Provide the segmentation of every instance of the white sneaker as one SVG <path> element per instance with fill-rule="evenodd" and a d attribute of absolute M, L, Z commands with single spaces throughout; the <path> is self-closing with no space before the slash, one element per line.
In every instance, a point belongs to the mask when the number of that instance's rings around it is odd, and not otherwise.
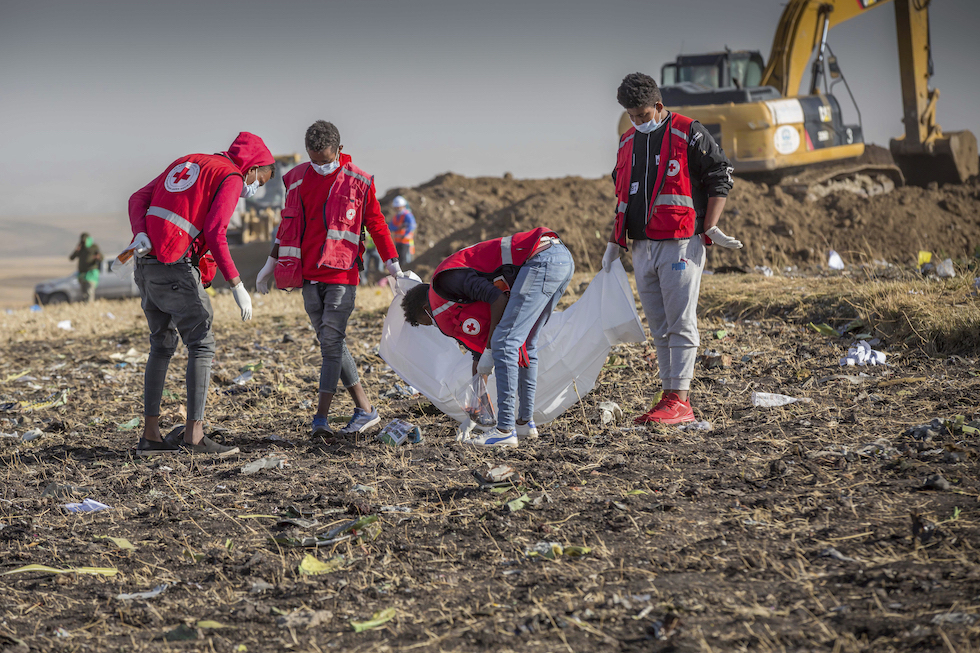
<path fill-rule="evenodd" d="M 485 432 L 475 433 L 470 437 L 462 441 L 465 444 L 480 446 L 494 447 L 495 446 L 516 448 L 518 445 L 518 440 L 517 436 L 513 430 L 509 432 L 503 432 L 495 428 Z"/>
<path fill-rule="evenodd" d="M 531 439 L 535 439 L 540 436 L 532 419 L 524 424 L 517 423 L 516 428 L 516 434 L 520 437 Z"/>

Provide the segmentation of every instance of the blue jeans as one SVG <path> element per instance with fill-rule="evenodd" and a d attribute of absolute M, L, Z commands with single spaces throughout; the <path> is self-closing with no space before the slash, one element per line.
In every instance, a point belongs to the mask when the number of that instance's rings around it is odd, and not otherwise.
<path fill-rule="evenodd" d="M 511 431 L 515 425 L 515 402 L 520 397 L 520 421 L 530 421 L 533 416 L 537 369 L 537 340 L 541 329 L 550 318 L 574 273 L 574 263 L 571 255 L 563 244 L 557 243 L 526 261 L 519 272 L 503 315 L 492 335 L 491 340 L 497 387 L 498 414 L 497 425 L 501 431 Z M 523 368 L 518 367 L 519 348 L 526 343 L 530 366 Z"/>

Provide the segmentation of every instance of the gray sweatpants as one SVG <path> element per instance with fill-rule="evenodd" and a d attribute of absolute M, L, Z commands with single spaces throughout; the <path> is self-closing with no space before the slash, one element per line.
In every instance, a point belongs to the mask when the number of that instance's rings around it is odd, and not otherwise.
<path fill-rule="evenodd" d="M 213 312 L 210 300 L 201 283 L 199 270 L 188 261 L 167 265 L 154 260 L 138 259 L 135 271 L 135 279 L 141 295 L 141 303 L 149 328 L 150 351 L 144 378 L 144 416 L 159 416 L 161 402 L 170 360 L 175 352 L 179 336 L 188 349 L 188 359 L 186 371 L 187 420 L 202 420 L 210 378 L 210 371 L 215 349 L 215 340 L 211 329 Z"/>
<path fill-rule="evenodd" d="M 360 382 L 355 363 L 346 344 L 346 329 L 349 318 L 354 308 L 357 286 L 344 284 L 328 284 L 305 281 L 302 290 L 304 306 L 320 344 L 322 360 L 319 382 L 319 393 L 336 394 L 338 380 L 342 381 L 345 389 L 352 387 Z"/>
<path fill-rule="evenodd" d="M 638 293 L 652 334 L 659 364 L 659 375 L 664 389 L 689 390 L 700 340 L 697 324 L 697 307 L 701 277 L 705 262 L 705 248 L 699 235 L 689 239 L 660 241 L 644 240 L 633 241 L 633 262 Z"/>

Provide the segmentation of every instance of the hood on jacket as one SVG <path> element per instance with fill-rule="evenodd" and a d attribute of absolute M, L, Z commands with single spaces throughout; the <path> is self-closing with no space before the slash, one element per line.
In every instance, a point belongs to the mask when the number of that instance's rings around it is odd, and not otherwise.
<path fill-rule="evenodd" d="M 248 132 L 241 132 L 234 141 L 225 154 L 237 165 L 242 173 L 246 173 L 250 168 L 271 165 L 275 163 L 274 157 L 261 138 Z"/>

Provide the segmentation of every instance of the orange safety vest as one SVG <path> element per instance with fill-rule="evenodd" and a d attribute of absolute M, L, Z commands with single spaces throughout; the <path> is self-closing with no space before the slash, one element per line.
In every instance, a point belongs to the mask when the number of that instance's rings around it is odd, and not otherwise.
<path fill-rule="evenodd" d="M 322 209 L 322 216 L 327 233 L 317 266 L 341 270 L 349 270 L 365 249 L 361 241 L 362 220 L 368 193 L 373 184 L 373 177 L 351 163 L 351 156 L 340 153 L 341 164 Z M 285 204 L 277 234 L 279 242 L 279 258 L 274 272 L 277 287 L 282 289 L 303 287 L 303 277 L 301 249 L 306 217 L 302 201 L 302 183 L 307 174 L 317 175 L 308 162 L 295 167 L 283 176 L 286 192 Z"/>
<path fill-rule="evenodd" d="M 446 259 L 437 267 L 433 275 L 428 294 L 429 303 L 433 319 L 441 332 L 459 341 L 469 350 L 482 354 L 487 344 L 487 333 L 491 317 L 490 305 L 485 302 L 473 302 L 453 301 L 442 297 L 435 290 L 437 277 L 445 271 L 463 268 L 470 268 L 496 283 L 495 277 L 502 276 L 504 266 L 520 267 L 534 254 L 544 237 L 557 238 L 557 233 L 547 228 L 542 227 L 534 230 L 478 243 L 457 252 Z"/>
<path fill-rule="evenodd" d="M 236 176 L 244 181 L 244 176 L 232 160 L 222 155 L 190 154 L 172 163 L 162 182 L 155 186 L 146 215 L 147 234 L 153 247 L 150 252 L 162 263 L 173 263 L 186 256 L 202 256 L 208 248 L 200 236 L 213 199 L 222 182 L 229 177 Z"/>
<path fill-rule="evenodd" d="M 694 235 L 696 217 L 687 155 L 689 142 L 689 132 L 694 119 L 672 112 L 667 120 L 666 129 L 657 160 L 658 169 L 654 197 L 647 216 L 645 234 L 651 240 L 688 239 Z M 616 196 L 618 202 L 612 240 L 623 247 L 627 246 L 626 210 L 629 202 L 633 160 L 633 140 L 636 132 L 635 128 L 631 128 L 621 136 L 617 158 L 615 177 Z"/>

